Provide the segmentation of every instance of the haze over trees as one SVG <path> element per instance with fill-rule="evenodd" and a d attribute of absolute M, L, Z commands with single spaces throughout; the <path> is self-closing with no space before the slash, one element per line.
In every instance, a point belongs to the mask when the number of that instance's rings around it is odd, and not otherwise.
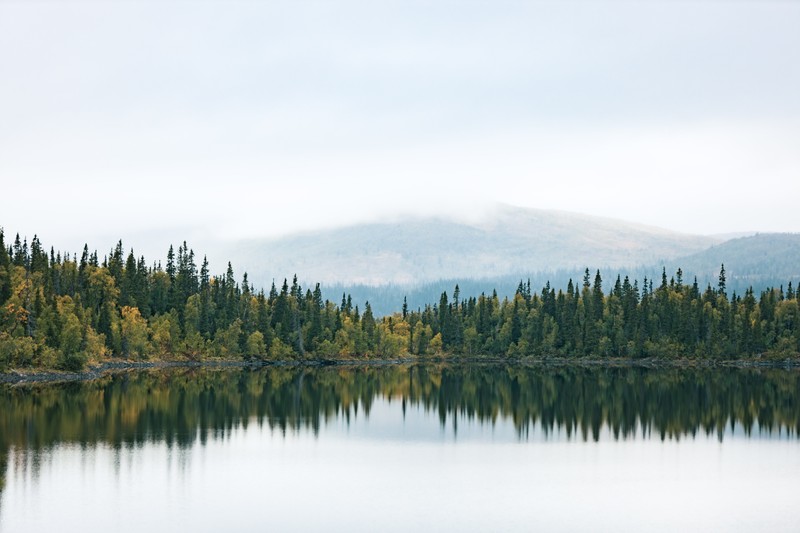
<path fill-rule="evenodd" d="M 716 285 L 721 263 L 726 265 L 727 288 L 729 293 L 743 294 L 751 287 L 759 288 L 788 286 L 789 281 L 796 287 L 800 281 L 800 233 L 767 233 L 731 239 L 702 251 L 674 259 L 665 260 L 647 265 L 623 267 L 599 267 L 605 278 L 614 279 L 617 274 L 638 280 L 659 278 L 664 268 L 671 273 L 681 268 L 685 279 L 698 279 L 699 286 Z M 437 300 L 443 291 L 450 292 L 457 283 L 464 295 L 490 294 L 496 290 L 500 298 L 513 297 L 520 279 L 531 280 L 532 286 L 541 287 L 549 281 L 553 287 L 566 287 L 570 279 L 581 279 L 586 266 L 579 268 L 564 268 L 499 275 L 493 271 L 491 277 L 467 278 L 448 278 L 410 285 L 398 283 L 376 285 L 336 283 L 323 285 L 323 289 L 333 294 L 344 292 L 351 294 L 355 302 L 369 301 L 377 315 L 383 316 L 395 312 L 398 302 L 407 297 L 410 307 L 415 308 Z"/>
<path fill-rule="evenodd" d="M 300 279 L 329 285 L 333 283 L 375 285 L 395 284 L 410 285 L 455 278 L 460 280 L 493 276 L 526 276 L 539 272 L 567 269 L 580 273 L 587 266 L 604 269 L 631 268 L 702 251 L 721 241 L 717 238 L 679 233 L 655 227 L 576 213 L 516 207 L 500 204 L 476 220 L 468 221 L 435 217 L 405 217 L 394 222 L 368 223 L 312 232 L 275 239 L 237 242 L 227 250 L 223 259 L 246 265 L 254 280 L 269 283 L 275 272 L 295 272 Z"/>
<path fill-rule="evenodd" d="M 697 276 L 700 285 L 715 284 L 721 262 L 729 266 L 728 291 L 743 294 L 750 286 L 760 288 L 800 283 L 800 234 L 758 234 L 741 237 L 691 235 L 634 223 L 576 213 L 516 207 L 499 204 L 485 211 L 477 210 L 470 219 L 405 216 L 391 221 L 358 224 L 340 228 L 314 231 L 272 239 L 257 239 L 210 246 L 216 265 L 230 261 L 245 268 L 256 286 L 269 286 L 276 273 L 296 273 L 301 283 L 320 284 L 327 295 L 350 294 L 361 307 L 368 300 L 377 316 L 391 315 L 405 295 L 413 309 L 438 300 L 443 291 L 451 292 L 457 283 L 465 296 L 497 291 L 500 298 L 513 296 L 519 279 L 531 279 L 533 285 L 540 288 L 549 280 L 554 287 L 565 288 L 569 280 L 581 279 L 584 269 L 601 270 L 608 279 L 628 275 L 630 279 L 658 278 L 664 265 L 671 274 L 681 267 L 687 280 Z"/>
<path fill-rule="evenodd" d="M 0 367 L 77 369 L 112 356 L 135 360 L 159 358 L 208 359 L 314 359 L 454 355 L 508 357 L 543 356 L 608 358 L 678 357 L 723 359 L 796 356 L 800 350 L 800 312 L 797 292 L 790 281 L 786 287 L 730 292 L 723 266 L 716 284 L 704 287 L 684 277 L 680 269 L 669 275 L 664 270 L 658 280 L 604 279 L 599 271 L 585 270 L 581 280 L 569 280 L 565 288 L 546 285 L 540 290 L 521 280 L 513 297 L 501 299 L 496 293 L 465 297 L 457 285 L 451 293 L 443 292 L 437 301 L 414 309 L 401 301 L 393 314 L 377 318 L 368 302 L 361 310 L 346 293 L 338 303 L 324 298 L 319 284 L 304 289 L 295 278 L 257 291 L 244 273 L 238 280 L 230 263 L 222 274 L 212 276 L 207 260 L 200 260 L 186 242 L 169 250 L 165 263 L 150 263 L 118 244 L 102 259 L 85 245 L 80 257 L 45 249 L 36 236 L 29 243 L 18 236 L 8 246 L 0 230 Z"/>

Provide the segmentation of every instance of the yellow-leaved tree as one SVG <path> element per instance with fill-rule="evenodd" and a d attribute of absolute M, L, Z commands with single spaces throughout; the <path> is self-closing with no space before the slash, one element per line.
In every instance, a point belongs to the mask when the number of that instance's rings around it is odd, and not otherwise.
<path fill-rule="evenodd" d="M 147 357 L 150 350 L 148 339 L 148 332 L 147 323 L 137 307 L 123 306 L 121 310 L 122 319 L 121 324 L 121 331 L 122 353 L 127 357 Z"/>

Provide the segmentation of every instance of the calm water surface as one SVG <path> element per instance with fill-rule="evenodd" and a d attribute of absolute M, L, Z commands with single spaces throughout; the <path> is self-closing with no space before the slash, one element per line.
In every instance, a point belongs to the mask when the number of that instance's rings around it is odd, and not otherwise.
<path fill-rule="evenodd" d="M 800 523 L 800 375 L 797 371 L 590 369 L 443 365 L 354 368 L 272 368 L 253 371 L 187 369 L 119 374 L 94 382 L 0 388 L 0 532 L 61 531 L 532 531 L 799 531 Z"/>

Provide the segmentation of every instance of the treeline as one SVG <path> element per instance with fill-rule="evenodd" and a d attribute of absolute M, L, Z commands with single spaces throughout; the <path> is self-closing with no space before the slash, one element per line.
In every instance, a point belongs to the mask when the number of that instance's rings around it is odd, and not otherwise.
<path fill-rule="evenodd" d="M 539 288 L 550 282 L 551 286 L 564 289 L 570 280 L 580 280 L 584 275 L 584 268 L 573 268 L 495 276 L 487 278 L 463 279 L 445 279 L 427 282 L 410 286 L 406 284 L 371 285 L 357 284 L 322 284 L 323 291 L 327 294 L 351 294 L 353 301 L 362 304 L 368 300 L 376 316 L 388 316 L 398 310 L 398 304 L 406 297 L 410 308 L 424 307 L 425 303 L 438 302 L 443 291 L 452 294 L 453 287 L 458 284 L 462 295 L 492 294 L 495 290 L 500 298 L 513 298 L 521 278 L 530 281 L 533 286 Z M 767 258 L 763 252 L 754 252 L 761 258 L 756 266 L 753 261 L 733 263 L 736 267 L 727 269 L 727 292 L 744 295 L 749 287 L 788 287 L 789 281 L 796 287 L 800 281 L 799 269 L 786 267 L 772 268 L 772 258 Z M 697 261 L 687 261 L 688 265 L 680 261 L 666 265 L 667 272 L 674 272 L 678 267 L 682 268 L 684 279 L 691 280 L 697 277 L 701 288 L 705 288 L 710 281 L 716 286 L 721 260 L 713 259 L 715 265 L 710 267 L 710 258 L 707 266 L 699 265 Z M 615 280 L 617 274 L 628 275 L 630 280 L 642 280 L 646 278 L 659 279 L 665 266 L 657 265 L 632 267 L 624 270 L 615 267 L 599 267 L 604 279 Z M 723 253 L 719 253 L 727 266 L 730 261 Z M 800 266 L 800 256 L 793 264 Z M 796 246 L 800 250 L 800 238 Z M 785 257 L 780 262 L 789 261 Z"/>
<path fill-rule="evenodd" d="M 547 285 L 539 292 L 532 291 L 530 283 L 520 282 L 513 298 L 499 298 L 496 294 L 462 298 L 458 285 L 451 296 L 443 292 L 438 302 L 411 311 L 404 302 L 402 310 L 377 320 L 368 302 L 361 311 L 346 294 L 338 305 L 323 298 L 319 284 L 312 290 L 284 280 L 280 288 L 256 291 L 245 274 L 237 281 L 230 263 L 222 275 L 212 275 L 205 257 L 200 263 L 185 242 L 175 251 L 171 246 L 165 264 L 153 263 L 124 250 L 121 242 L 101 260 L 85 246 L 81 256 L 46 251 L 36 236 L 30 243 L 18 237 L 8 247 L 0 230 L 0 367 L 38 367 L 76 369 L 111 356 L 135 359 L 161 358 L 288 359 L 352 357 L 392 357 L 443 354 L 508 356 L 748 358 L 764 354 L 779 357 L 797 355 L 800 348 L 800 315 L 797 295 L 790 282 L 787 287 L 727 295 L 724 266 L 717 286 L 701 290 L 696 281 L 686 284 L 680 270 L 669 280 L 665 271 L 659 284 L 618 279 L 606 293 L 599 270 L 592 279 L 587 269 L 580 286 L 570 280 L 565 291 Z"/>
<path fill-rule="evenodd" d="M 606 294 L 599 270 L 592 278 L 587 268 L 580 287 L 569 281 L 566 290 L 556 290 L 547 283 L 540 293 L 533 293 L 530 284 L 520 282 L 514 297 L 500 301 L 495 294 L 459 301 L 457 286 L 452 301 L 443 292 L 438 306 L 428 307 L 419 315 L 425 323 L 438 324 L 443 349 L 471 354 L 616 357 L 634 358 L 653 357 L 681 357 L 726 359 L 759 357 L 765 355 L 780 357 L 797 355 L 800 348 L 800 313 L 798 309 L 798 295 L 789 282 L 786 291 L 782 288 L 764 290 L 757 296 L 751 287 L 743 295 L 727 294 L 725 268 L 722 264 L 717 287 L 701 289 L 696 280 L 685 284 L 681 268 L 670 279 L 663 270 L 659 285 L 645 278 L 640 289 L 638 281 L 618 277 Z"/>

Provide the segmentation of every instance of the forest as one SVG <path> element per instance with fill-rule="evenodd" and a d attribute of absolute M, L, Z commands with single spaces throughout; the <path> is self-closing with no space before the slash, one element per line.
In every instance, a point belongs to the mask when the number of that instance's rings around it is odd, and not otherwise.
<path fill-rule="evenodd" d="M 715 287 L 685 280 L 680 268 L 672 276 L 662 271 L 661 280 L 617 278 L 610 283 L 586 269 L 582 278 L 557 290 L 549 282 L 540 290 L 533 290 L 529 282 L 520 281 L 513 298 L 499 298 L 497 293 L 462 296 L 458 285 L 435 301 L 413 310 L 399 301 L 397 312 L 377 319 L 367 301 L 362 311 L 346 293 L 338 304 L 323 297 L 320 285 L 303 289 L 296 279 L 256 290 L 244 273 L 238 281 L 230 262 L 223 274 L 211 275 L 207 259 L 199 260 L 185 242 L 168 250 L 165 264 L 153 262 L 124 249 L 121 241 L 101 259 L 85 245 L 81 255 L 46 250 L 36 236 L 29 243 L 18 236 L 8 246 L 0 229 L 0 369 L 49 368 L 75 370 L 113 358 L 129 360 L 302 360 L 414 358 L 423 356 L 607 358 L 778 359 L 797 356 L 800 349 L 800 313 L 797 293 L 790 282 L 785 286 L 729 293 L 723 264 Z"/>

